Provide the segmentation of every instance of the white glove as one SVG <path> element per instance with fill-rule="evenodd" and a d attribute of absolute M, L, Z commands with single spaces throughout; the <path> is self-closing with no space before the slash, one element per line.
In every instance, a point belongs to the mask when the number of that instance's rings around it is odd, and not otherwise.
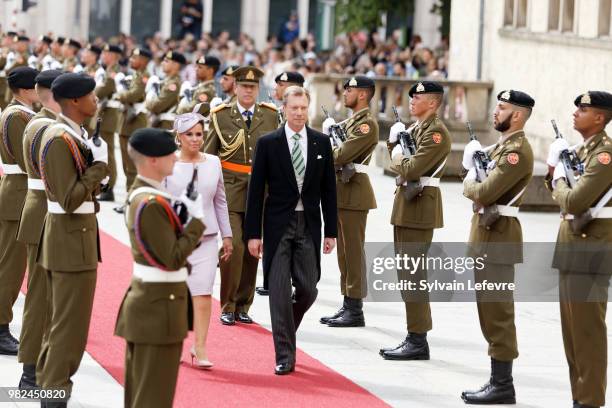
<path fill-rule="evenodd" d="M 322 133 L 323 133 L 329 136 L 330 134 L 330 130 L 329 130 L 332 125 L 336 124 L 335 120 L 334 119 L 330 117 L 325 119 L 322 124 Z"/>
<path fill-rule="evenodd" d="M 462 161 L 462 165 L 465 169 L 469 170 L 474 167 L 474 163 L 473 158 L 474 154 L 478 151 L 482 151 L 482 147 L 479 141 L 475 140 L 471 140 L 465 147 Z"/>
<path fill-rule="evenodd" d="M 94 141 L 93 143 L 93 138 L 86 140 L 86 144 L 92 152 L 94 162 L 102 162 L 108 165 L 108 147 L 106 142 L 101 138 L 97 138 L 100 142 L 100 146 L 95 146 Z"/>
<path fill-rule="evenodd" d="M 153 90 L 153 85 L 161 82 L 160 78 L 158 76 L 154 75 L 147 80 L 147 82 L 145 88 L 145 93 L 148 93 Z"/>
<path fill-rule="evenodd" d="M 401 122 L 396 122 L 391 126 L 389 134 L 389 139 L 387 140 L 391 143 L 396 143 L 398 140 L 398 134 L 406 130 L 406 126 Z"/>
<path fill-rule="evenodd" d="M 560 155 L 563 150 L 569 149 L 569 144 L 566 139 L 561 138 L 557 138 L 550 146 L 547 160 L 547 164 L 552 167 L 556 167 L 560 159 Z"/>
<path fill-rule="evenodd" d="M 476 167 L 471 167 L 465 177 L 463 181 L 464 184 L 469 181 L 476 181 L 477 177 Z"/>
<path fill-rule="evenodd" d="M 402 155 L 403 157 L 403 150 L 402 146 L 398 144 L 393 149 L 391 155 L 392 159 L 396 157 L 396 155 Z"/>
<path fill-rule="evenodd" d="M 107 176 L 105 178 L 101 180 L 100 184 L 104 186 L 108 184 L 110 179 L 110 178 L 111 177 Z"/>
<path fill-rule="evenodd" d="M 562 163 L 557 163 L 554 170 L 553 175 L 552 185 L 553 189 L 556 188 L 557 181 L 562 178 L 566 178 L 566 175 L 564 167 Z"/>
<path fill-rule="evenodd" d="M 219 97 L 214 97 L 210 102 L 210 108 L 212 109 L 216 107 L 222 103 L 223 103 L 222 99 Z"/>
<path fill-rule="evenodd" d="M 187 209 L 189 213 L 193 218 L 196 218 L 203 222 L 204 215 L 203 202 L 202 194 L 198 194 L 197 198 L 194 200 L 189 199 L 185 193 L 180 197 L 180 201 L 182 201 Z"/>

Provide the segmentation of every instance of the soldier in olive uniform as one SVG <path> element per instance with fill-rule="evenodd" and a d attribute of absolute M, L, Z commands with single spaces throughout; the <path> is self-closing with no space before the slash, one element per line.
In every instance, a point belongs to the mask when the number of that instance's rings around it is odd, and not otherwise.
<path fill-rule="evenodd" d="M 99 137 L 99 147 L 90 139 L 85 139 L 81 126 L 84 121 L 95 114 L 97 106 L 95 92 L 95 81 L 87 75 L 65 72 L 54 80 L 52 86 L 53 96 L 62 109 L 57 121 L 46 129 L 40 142 L 39 167 L 47 197 L 47 211 L 37 261 L 47 272 L 48 307 L 50 319 L 47 323 L 42 347 L 37 364 L 36 376 L 38 384 L 43 388 L 63 389 L 70 396 L 72 385 L 71 377 L 78 369 L 85 349 L 91 316 L 97 272 L 97 265 L 100 260 L 98 228 L 96 212 L 100 209 L 95 197 L 101 183 L 108 175 L 108 156 L 106 143 Z"/>
<path fill-rule="evenodd" d="M 102 52 L 101 48 L 92 44 L 88 44 L 84 49 L 81 55 L 81 59 L 83 66 L 83 72 L 89 75 L 98 82 L 102 83 L 104 80 L 105 72 L 103 68 L 99 65 L 98 61 Z M 84 123 L 84 127 L 90 136 L 94 134 L 96 118 L 94 117 L 89 119 Z"/>
<path fill-rule="evenodd" d="M 367 283 L 364 245 L 368 210 L 376 208 L 375 196 L 367 174 L 367 167 L 373 152 L 378 142 L 378 123 L 369 110 L 369 104 L 375 90 L 375 84 L 372 79 L 362 76 L 357 76 L 349 79 L 344 85 L 344 105 L 355 113 L 340 125 L 346 130 L 347 139 L 344 143 L 336 139 L 334 150 L 334 163 L 336 167 L 336 179 L 338 203 L 338 263 L 340 271 L 340 281 L 341 293 L 344 297 L 343 305 L 334 315 L 323 317 L 319 321 L 331 327 L 360 327 L 365 325 L 363 310 L 363 300 L 367 295 Z M 335 123 L 331 117 L 323 122 L 323 133 L 330 134 L 329 127 Z M 347 179 L 347 169 L 355 168 L 355 173 Z"/>
<path fill-rule="evenodd" d="M 80 42 L 70 38 L 65 38 L 62 48 L 62 53 L 64 58 L 63 63 L 63 70 L 67 72 L 74 72 L 78 73 L 83 71 L 83 67 L 78 60 L 77 55 L 82 47 Z"/>
<path fill-rule="evenodd" d="M 529 95 L 520 91 L 509 90 L 498 93 L 498 103 L 493 115 L 495 130 L 501 133 L 499 141 L 487 150 L 491 161 L 486 177 L 480 180 L 475 166 L 474 153 L 484 151 L 478 140 L 472 140 L 466 145 L 462 163 L 464 168 L 469 170 L 464 180 L 464 195 L 474 202 L 469 242 L 471 257 L 487 256 L 484 269 L 474 269 L 475 282 L 514 283 L 514 263 L 522 263 L 522 231 L 520 222 L 517 217 L 522 195 L 531 179 L 533 168 L 533 153 L 523 129 L 535 103 Z M 511 292 L 490 292 L 476 291 L 478 315 L 482 332 L 488 344 L 488 354 L 491 359 L 491 374 L 489 382 L 478 390 L 462 392 L 461 398 L 468 404 L 500 404 L 515 403 L 515 394 L 512 375 L 512 361 L 518 357 L 513 297 Z"/>
<path fill-rule="evenodd" d="M 116 95 L 115 98 L 124 105 L 123 123 L 119 135 L 120 146 L 122 158 L 123 169 L 126 176 L 126 191 L 130 188 L 136 175 L 136 168 L 127 153 L 128 140 L 131 134 L 136 130 L 147 126 L 147 119 L 144 106 L 145 92 L 145 88 L 148 77 L 146 69 L 149 62 L 152 57 L 151 52 L 146 49 L 140 48 L 134 49 L 130 58 L 130 66 L 133 70 L 131 77 L 129 89 Z"/>
<path fill-rule="evenodd" d="M 229 65 L 221 72 L 221 76 L 219 80 L 221 91 L 225 96 L 223 103 L 230 104 L 234 103 L 236 101 L 235 82 L 235 78 L 232 73 L 239 67 L 236 65 Z M 212 109 L 215 106 L 211 106 Z"/>
<path fill-rule="evenodd" d="M 181 81 L 179 74 L 182 68 L 187 62 L 184 56 L 177 52 L 171 51 L 166 54 L 162 63 L 162 70 L 166 76 L 162 82 L 158 94 L 155 92 L 151 94 L 147 95 L 145 105 L 152 115 L 156 115 L 151 118 L 151 126 L 163 129 L 172 129 L 176 112 L 179 96 Z"/>
<path fill-rule="evenodd" d="M 96 96 L 99 100 L 99 108 L 96 116 L 103 119 L 100 126 L 100 134 L 108 146 L 108 151 L 109 157 L 108 166 L 110 173 L 110 178 L 107 189 L 98 197 L 99 201 L 114 201 L 114 194 L 113 190 L 116 180 L 117 174 L 115 152 L 115 134 L 119 129 L 121 114 L 122 104 L 113 98 L 117 90 L 115 80 L 115 76 L 120 70 L 118 62 L 122 55 L 122 51 L 120 47 L 108 44 L 103 48 L 102 59 L 102 63 L 105 68 L 105 72 L 102 81 L 96 79 L 97 85 L 95 91 Z"/>
<path fill-rule="evenodd" d="M 551 147 L 547 162 L 549 169 L 546 186 L 552 191 L 552 197 L 560 206 L 563 220 L 559 229 L 553 267 L 560 271 L 559 283 L 560 309 L 563 340 L 569 369 L 572 396 L 574 407 L 599 407 L 605 405 L 607 360 L 607 341 L 606 312 L 610 272 L 612 233 L 612 141 L 604 129 L 612 119 L 612 94 L 601 91 L 589 91 L 577 97 L 574 102 L 577 108 L 573 116 L 574 127 L 582 136 L 584 141 L 578 147 L 576 153 L 584 168 L 582 175 L 571 185 L 560 162 L 560 152 L 570 148 L 564 139 L 557 139 Z"/>
<path fill-rule="evenodd" d="M 134 261 L 133 266 L 133 277 L 118 314 L 115 334 L 126 339 L 125 396 L 125 407 L 172 407 L 183 342 L 188 330 L 188 304 L 190 300 L 187 285 L 187 258 L 198 244 L 204 230 L 203 218 L 204 214 L 201 194 L 194 201 L 185 196 L 181 197 L 192 219 L 181 229 L 182 222 L 172 208 L 172 197 L 163 191 L 162 180 L 172 174 L 176 157 L 174 152 L 177 148 L 172 134 L 166 130 L 148 128 L 136 130 L 129 140 L 129 152 L 139 172 L 130 192 L 127 222 Z"/>
<path fill-rule="evenodd" d="M 257 67 L 244 66 L 235 70 L 237 101 L 231 104 L 222 104 L 211 110 L 211 124 L 204 150 L 207 153 L 219 156 L 222 166 L 231 227 L 233 236 L 233 245 L 234 251 L 229 261 L 220 261 L 221 279 L 221 300 L 222 306 L 221 323 L 228 325 L 234 325 L 236 320 L 245 323 L 252 323 L 248 311 L 253 301 L 258 259 L 250 255 L 243 240 L 243 226 L 246 209 L 246 197 L 255 146 L 259 137 L 276 129 L 278 124 L 276 106 L 268 103 L 255 103 L 259 90 L 259 81 L 263 74 Z"/>
<path fill-rule="evenodd" d="M 216 95 L 215 80 L 215 76 L 220 66 L 220 62 L 215 56 L 203 56 L 198 59 L 196 63 L 196 73 L 199 83 L 193 91 L 191 98 L 185 96 L 180 102 L 177 111 L 178 114 L 192 112 L 194 108 L 197 104 L 206 104 L 199 113 L 205 116 L 209 116 L 210 104 Z"/>
<path fill-rule="evenodd" d="M 52 38 L 45 35 L 41 35 L 38 39 L 35 46 L 34 50 L 34 54 L 29 58 L 29 66 L 40 71 L 43 70 L 52 69 L 49 67 L 45 67 L 44 63 L 45 59 L 49 54 L 50 50 L 50 45 L 53 41 Z"/>
<path fill-rule="evenodd" d="M 3 171 L 3 176 L 0 180 L 0 354 L 16 355 L 18 342 L 11 334 L 9 330 L 9 324 L 13 318 L 12 307 L 17 298 L 24 277 L 26 266 L 26 248 L 23 243 L 17 242 L 16 238 L 23 205 L 27 189 L 27 176 L 23 150 L 23 133 L 28 123 L 36 113 L 32 109 L 32 104 L 38 102 L 38 97 L 35 91 L 35 77 L 39 72 L 29 67 L 16 67 L 8 74 L 8 84 L 13 96 L 13 100 L 2 113 L 0 117 L 0 155 Z"/>
<path fill-rule="evenodd" d="M 60 109 L 50 90 L 53 80 L 64 72 L 57 70 L 46 70 L 36 76 L 36 89 L 42 108 L 29 123 L 24 132 L 23 145 L 23 152 L 25 165 L 28 175 L 28 191 L 26 195 L 17 237 L 17 241 L 26 245 L 27 251 L 27 265 L 28 273 L 27 292 L 24 307 L 18 359 L 23 365 L 23 373 L 19 384 L 19 388 L 36 387 L 36 363 L 40 352 L 47 308 L 46 272 L 36 261 L 44 221 L 47 211 L 46 195 L 38 164 L 41 137 L 46 128 L 54 122 Z"/>
<path fill-rule="evenodd" d="M 7 75 L 14 68 L 22 66 L 27 66 L 29 57 L 28 51 L 29 47 L 29 38 L 26 36 L 19 35 L 15 33 L 11 38 L 12 39 L 10 49 L 7 55 L 5 67 L 4 69 Z M 6 107 L 12 99 L 12 94 L 10 88 L 6 87 L 4 101 Z"/>
<path fill-rule="evenodd" d="M 304 77 L 300 73 L 296 72 L 283 72 L 275 77 L 275 98 L 278 102 L 283 100 L 284 91 L 290 86 L 296 86 L 303 87 L 304 81 Z M 285 121 L 284 113 L 280 107 L 279 109 L 278 119 L 279 121 L 279 126 L 281 126 Z"/>
<path fill-rule="evenodd" d="M 390 169 L 399 175 L 390 224 L 394 224 L 394 236 L 395 250 L 397 254 L 415 257 L 427 253 L 431 244 L 434 229 L 443 227 L 442 200 L 439 184 L 446 160 L 451 148 L 451 137 L 445 125 L 437 115 L 443 96 L 443 87 L 437 83 L 424 81 L 413 85 L 409 91 L 410 101 L 410 112 L 418 121 L 409 129 L 416 143 L 416 153 L 412 156 L 404 155 L 402 147 L 398 142 L 398 132 L 405 129 L 395 129 L 390 134 L 388 145 L 391 156 Z M 427 293 L 416 291 L 401 291 L 405 306 L 408 335 L 402 343 L 394 348 L 384 348 L 379 351 L 383 358 L 393 360 L 429 360 L 429 350 L 426 333 L 432 329 L 431 311 Z M 407 280 L 418 281 L 428 278 L 426 269 L 422 268 L 414 270 L 398 269 L 398 276 L 401 281 Z"/>

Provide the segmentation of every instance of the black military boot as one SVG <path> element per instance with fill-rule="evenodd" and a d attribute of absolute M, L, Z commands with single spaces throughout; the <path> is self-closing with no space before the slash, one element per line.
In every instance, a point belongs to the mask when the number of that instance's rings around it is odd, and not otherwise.
<path fill-rule="evenodd" d="M 112 189 L 108 189 L 100 194 L 98 197 L 98 201 L 107 201 L 111 202 L 115 200 L 114 195 L 114 193 Z"/>
<path fill-rule="evenodd" d="M 513 385 L 512 368 L 512 361 L 508 362 L 504 362 L 491 358 L 491 376 L 489 382 L 478 390 L 474 391 L 464 391 L 461 397 L 466 404 L 516 404 L 515 390 Z"/>
<path fill-rule="evenodd" d="M 10 332 L 8 324 L 0 325 L 0 354 L 7 355 L 18 355 L 18 344 L 19 344 L 18 340 L 14 338 Z"/>
<path fill-rule="evenodd" d="M 426 333 L 419 334 L 415 333 L 409 333 L 404 343 L 397 348 L 389 351 L 385 351 L 381 354 L 384 359 L 391 360 L 429 360 L 430 356 Z"/>
<path fill-rule="evenodd" d="M 330 319 L 327 323 L 328 327 L 361 327 L 365 326 L 365 321 L 363 313 L 363 303 L 362 299 L 354 299 L 346 296 L 345 309 L 344 313 L 340 316 L 336 318 Z"/>
<path fill-rule="evenodd" d="M 381 355 L 381 356 L 386 352 L 392 351 L 404 346 L 409 340 L 409 335 L 407 335 L 405 339 L 399 345 L 392 347 L 385 347 L 380 349 L 379 351 L 379 355 Z"/>
<path fill-rule="evenodd" d="M 20 390 L 35 389 L 39 387 L 36 383 L 36 364 L 23 364 L 23 372 L 18 386 Z"/>
<path fill-rule="evenodd" d="M 344 299 L 343 304 L 339 310 L 334 314 L 330 316 L 325 316 L 320 318 L 320 323 L 323 324 L 327 324 L 330 320 L 335 319 L 341 316 L 346 311 L 347 301 L 348 297 L 345 296 Z"/>

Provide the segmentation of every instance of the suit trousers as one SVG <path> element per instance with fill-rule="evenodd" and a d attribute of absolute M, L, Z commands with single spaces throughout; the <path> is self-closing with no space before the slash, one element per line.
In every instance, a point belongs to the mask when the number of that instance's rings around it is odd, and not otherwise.
<path fill-rule="evenodd" d="M 97 273 L 96 269 L 79 272 L 67 272 L 47 271 L 48 307 L 51 312 L 50 320 L 47 326 L 41 351 L 37 365 L 37 382 L 43 388 L 65 389 L 69 397 L 72 387 L 71 377 L 75 374 L 80 364 L 86 345 L 93 304 Z"/>
<path fill-rule="evenodd" d="M 135 178 L 137 173 L 135 165 L 132 160 L 129 156 L 127 152 L 128 142 L 130 135 L 120 135 L 119 138 L 121 154 L 122 164 L 123 170 L 126 177 L 126 191 L 129 191 L 132 184 Z"/>
<path fill-rule="evenodd" d="M 496 360 L 508 362 L 518 358 L 518 353 L 513 296 L 512 291 L 480 291 L 476 293 L 477 307 L 481 330 L 488 344 L 488 355 Z M 514 265 L 487 264 L 483 270 L 475 270 L 475 281 L 479 283 L 486 281 L 492 283 L 507 283 L 514 282 Z"/>
<path fill-rule="evenodd" d="M 365 240 L 365 234 L 368 211 L 338 209 L 338 236 L 337 257 L 341 276 L 340 280 L 341 294 L 354 299 L 364 299 L 367 295 L 367 283 L 364 246 Z"/>
<path fill-rule="evenodd" d="M 564 347 L 569 369 L 572 399 L 585 405 L 597 407 L 604 406 L 607 382 L 607 331 L 606 320 L 607 305 L 608 277 L 603 275 L 593 276 L 588 276 L 584 274 L 574 274 L 568 271 L 560 271 L 560 277 L 559 286 L 561 324 Z M 586 301 L 590 295 L 595 297 L 596 301 Z M 579 302 L 580 297 L 585 300 Z"/>
<path fill-rule="evenodd" d="M 258 258 L 251 256 L 247 249 L 243 238 L 244 220 L 245 212 L 234 212 L 230 211 L 229 216 L 232 233 L 233 251 L 229 261 L 220 261 L 220 272 L 221 280 L 220 297 L 222 308 L 222 312 L 247 312 L 253 302 L 257 273 Z M 223 250 L 221 248 L 220 256 Z"/>
<path fill-rule="evenodd" d="M 303 212 L 296 211 L 292 217 L 279 243 L 271 263 L 268 279 L 269 291 L 269 300 L 272 329 L 277 364 L 285 363 L 294 364 L 296 351 L 296 332 L 306 312 L 313 304 L 317 296 L 318 291 L 316 287 L 319 271 L 318 271 L 316 251 L 311 235 L 307 231 Z M 294 298 L 292 300 L 292 286 L 296 288 Z"/>
<path fill-rule="evenodd" d="M 407 332 L 421 334 L 426 333 L 432 329 L 432 320 L 428 291 L 410 290 L 400 291 L 405 304 L 407 327 Z M 394 226 L 394 241 L 396 254 L 403 256 L 406 255 L 410 257 L 420 257 L 428 252 L 433 236 L 433 229 L 417 229 L 404 227 Z M 416 282 L 416 287 L 419 287 L 418 282 L 427 278 L 427 269 L 422 267 L 412 271 L 398 268 L 397 272 L 399 281 L 409 281 Z"/>
<path fill-rule="evenodd" d="M 27 244 L 28 266 L 28 277 L 27 292 L 24 307 L 22 329 L 20 335 L 20 341 L 18 357 L 19 362 L 26 364 L 36 364 L 39 356 L 42 344 L 42 338 L 46 327 L 47 317 L 47 281 L 46 270 L 39 264 L 36 261 L 38 250 L 38 244 Z"/>
<path fill-rule="evenodd" d="M 100 131 L 101 138 L 107 143 L 108 147 L 108 158 L 109 180 L 108 187 L 111 191 L 114 187 L 116 182 L 117 174 L 116 162 L 115 151 L 115 133 L 107 131 Z"/>
<path fill-rule="evenodd" d="M 171 408 L 173 404 L 183 342 L 178 343 L 158 345 L 127 342 L 126 347 L 125 374 L 125 387 L 124 398 L 125 408 L 155 407 L 162 408 Z"/>
<path fill-rule="evenodd" d="M 19 225 L 19 221 L 0 220 L 0 324 L 7 324 L 11 322 L 13 318 L 12 308 L 18 296 L 25 274 L 27 259 L 27 254 L 26 245 L 16 240 Z"/>

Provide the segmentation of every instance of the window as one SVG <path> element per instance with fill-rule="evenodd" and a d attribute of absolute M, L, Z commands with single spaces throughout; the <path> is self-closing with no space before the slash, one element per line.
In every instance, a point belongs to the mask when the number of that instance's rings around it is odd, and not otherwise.
<path fill-rule="evenodd" d="M 504 26 L 518 28 L 527 28 L 528 4 L 528 0 L 505 0 L 504 15 Z"/>
<path fill-rule="evenodd" d="M 574 32 L 575 30 L 574 26 L 575 14 L 575 0 L 549 0 L 549 13 L 548 26 L 550 31 L 569 32 Z"/>
<path fill-rule="evenodd" d="M 612 4 L 612 0 L 600 0 L 599 11 L 598 36 L 611 36 Z"/>

